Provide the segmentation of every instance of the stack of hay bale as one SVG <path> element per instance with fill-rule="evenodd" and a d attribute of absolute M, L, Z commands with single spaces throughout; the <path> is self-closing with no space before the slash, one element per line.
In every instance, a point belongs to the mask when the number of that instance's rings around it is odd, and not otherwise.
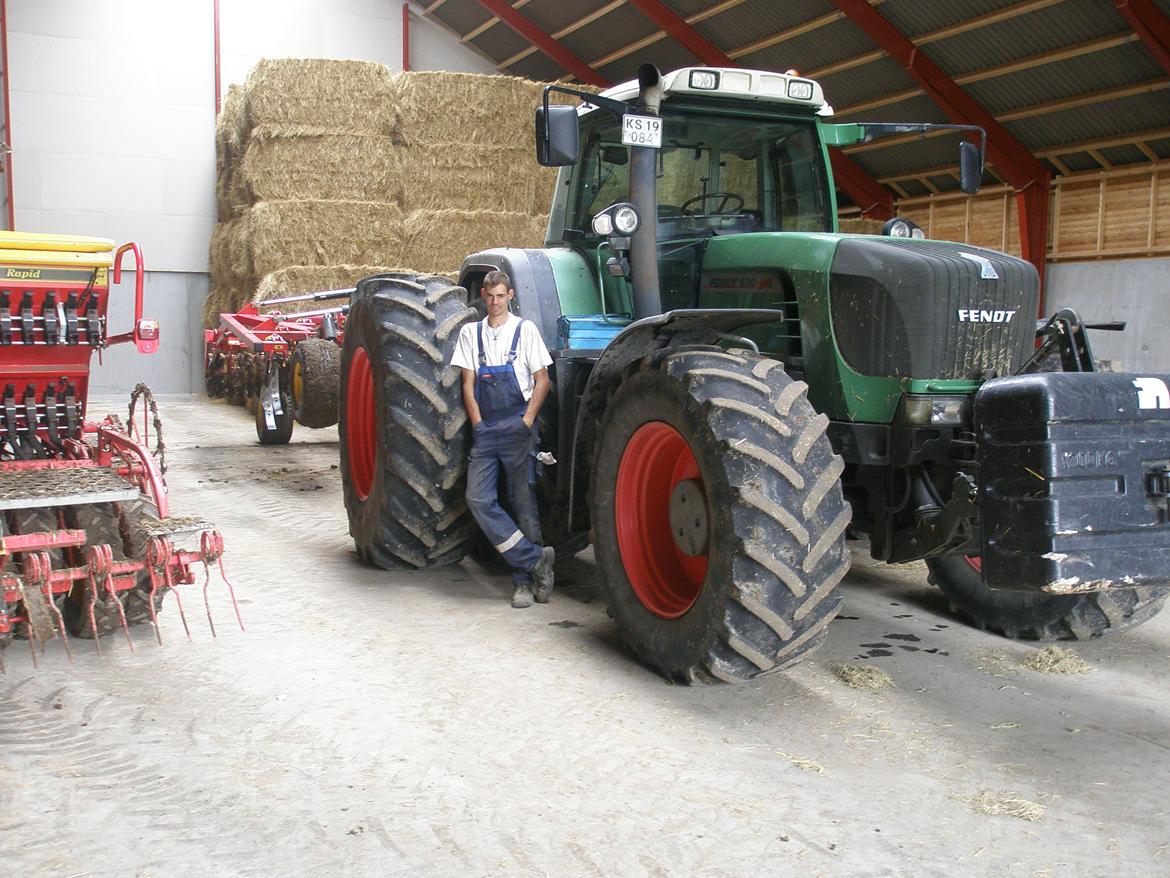
<path fill-rule="evenodd" d="M 216 128 L 218 222 L 210 243 L 212 289 L 204 309 L 205 322 L 214 326 L 221 311 L 235 311 L 249 300 L 350 286 L 360 278 L 392 267 L 454 275 L 465 255 L 492 246 L 541 246 L 556 172 L 536 165 L 533 141 L 533 110 L 541 101 L 542 84 L 513 77 L 416 71 L 393 75 L 382 64 L 354 61 L 282 59 L 260 61 L 241 87 L 230 87 Z"/>
<path fill-rule="evenodd" d="M 543 243 L 555 174 L 535 162 L 533 112 L 541 100 L 543 84 L 514 77 L 425 71 L 400 73 L 394 78 L 403 145 L 401 167 L 408 184 L 404 187 L 402 207 L 406 211 L 404 260 L 412 269 L 444 274 L 456 273 L 464 256 L 484 248 L 503 246 L 538 246 Z"/>

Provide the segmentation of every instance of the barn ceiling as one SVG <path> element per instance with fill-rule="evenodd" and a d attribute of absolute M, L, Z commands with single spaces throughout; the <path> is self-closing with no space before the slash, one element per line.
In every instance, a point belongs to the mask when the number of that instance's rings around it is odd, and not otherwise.
<path fill-rule="evenodd" d="M 617 83 L 634 78 L 639 64 L 650 61 L 665 70 L 697 64 L 727 64 L 781 71 L 793 68 L 821 83 L 839 121 L 946 121 L 975 114 L 992 137 L 988 182 L 1001 180 L 1020 188 L 1022 177 L 1042 166 L 1054 175 L 1170 159 L 1170 0 L 845 0 L 480 0 L 431 0 L 424 13 L 496 62 L 499 72 L 536 79 Z M 862 175 L 900 197 L 956 190 L 957 150 L 953 137 L 889 138 L 843 150 Z M 854 185 L 841 201 L 846 205 L 860 190 Z"/>

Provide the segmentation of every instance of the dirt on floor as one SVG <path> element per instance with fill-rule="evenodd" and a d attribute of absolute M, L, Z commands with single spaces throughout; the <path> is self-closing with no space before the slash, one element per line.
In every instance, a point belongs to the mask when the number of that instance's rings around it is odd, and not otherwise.
<path fill-rule="evenodd" d="M 189 397 L 162 398 L 174 512 L 200 515 L 218 524 L 247 631 L 236 628 L 225 588 L 213 578 L 208 593 L 219 639 L 203 625 L 202 576 L 182 592 L 193 638 L 187 642 L 172 595 L 163 603 L 161 648 L 148 625 L 134 629 L 135 654 L 120 636 L 106 639 L 100 658 L 90 642 L 74 641 L 74 665 L 53 642 L 34 671 L 25 643 L 8 648 L 0 684 L 0 834 L 5 874 L 25 876 L 610 876 L 1090 876 L 1155 874 L 1166 871 L 1170 752 L 1170 701 L 1164 677 L 1170 645 L 1170 614 L 1117 639 L 1074 645 L 1093 674 L 1038 674 L 1019 666 L 1039 648 L 964 627 L 951 616 L 919 564 L 884 568 L 857 546 L 842 608 L 821 651 L 792 669 L 746 685 L 688 688 L 668 685 L 629 657 L 606 610 L 590 551 L 561 563 L 552 603 L 513 611 L 508 579 L 469 561 L 437 571 L 393 573 L 367 568 L 354 558 L 341 497 L 336 429 L 296 432 L 288 447 L 260 447 L 244 410 Z M 879 690 L 850 688 L 838 674 L 847 665 L 896 684 Z M 122 410 L 122 399 L 96 402 L 91 411 Z"/>

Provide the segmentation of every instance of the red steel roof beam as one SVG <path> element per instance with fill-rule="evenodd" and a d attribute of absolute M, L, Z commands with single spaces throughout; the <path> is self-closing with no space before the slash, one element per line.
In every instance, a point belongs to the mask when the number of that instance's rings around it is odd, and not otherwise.
<path fill-rule="evenodd" d="M 1043 283 L 1047 248 L 1050 178 L 1048 169 L 913 43 L 864 0 L 830 0 L 892 58 L 903 66 L 954 123 L 979 125 L 987 132 L 987 152 L 999 175 L 1016 190 L 1023 256 L 1035 266 Z"/>
<path fill-rule="evenodd" d="M 893 216 L 893 197 L 891 192 L 879 183 L 854 160 L 833 147 L 830 154 L 835 179 L 857 205 L 861 207 L 863 215 L 883 219 Z M 658 0 L 627 0 L 704 64 L 728 67 L 740 67 L 738 63 L 700 34 L 689 24 Z"/>
<path fill-rule="evenodd" d="M 830 159 L 835 179 L 861 209 L 862 215 L 873 219 L 890 219 L 894 214 L 893 195 L 886 187 L 878 182 L 852 159 L 838 149 L 829 149 Z"/>
<path fill-rule="evenodd" d="M 700 34 L 682 18 L 668 8 L 659 0 L 628 0 L 629 4 L 635 7 L 694 55 L 704 64 L 731 67 L 739 66 L 730 57 Z"/>
<path fill-rule="evenodd" d="M 1115 6 L 1164 69 L 1170 73 L 1170 21 L 1151 0 L 1115 0 Z"/>
<path fill-rule="evenodd" d="M 580 82 L 600 87 L 611 85 L 599 73 L 528 19 L 519 13 L 505 0 L 476 0 L 482 6 L 521 36 L 543 52 Z"/>

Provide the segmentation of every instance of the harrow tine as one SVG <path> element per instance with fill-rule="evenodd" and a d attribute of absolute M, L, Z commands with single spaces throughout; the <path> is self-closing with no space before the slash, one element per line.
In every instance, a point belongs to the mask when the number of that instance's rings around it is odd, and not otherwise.
<path fill-rule="evenodd" d="M 45 599 L 56 622 L 56 626 L 68 659 L 71 666 L 74 662 L 72 652 L 63 619 L 63 614 L 51 597 L 51 591 L 47 585 L 46 588 Z"/>
<path fill-rule="evenodd" d="M 38 669 L 39 665 L 35 643 L 37 639 L 34 630 L 32 626 L 26 622 L 26 630 L 34 669 Z"/>
<path fill-rule="evenodd" d="M 201 555 L 205 571 L 205 582 L 203 590 L 205 605 L 213 636 L 216 636 L 209 603 L 208 590 L 211 580 L 210 565 L 213 560 L 217 563 L 220 576 L 227 588 L 238 623 L 242 631 L 246 631 L 239 608 L 234 589 L 226 575 L 222 560 L 224 545 L 222 535 L 216 530 L 202 532 L 201 538 Z"/>
<path fill-rule="evenodd" d="M 192 640 L 191 634 L 186 617 L 181 597 L 178 590 L 174 587 L 169 566 L 165 569 L 165 578 L 170 592 L 174 597 L 184 629 L 189 641 Z"/>
<path fill-rule="evenodd" d="M 104 585 L 109 594 L 110 598 L 117 610 L 120 620 L 130 651 L 135 653 L 135 649 L 122 602 L 118 597 L 115 586 L 111 567 L 107 567 Z M 103 544 L 102 551 L 111 566 L 113 562 L 111 547 Z"/>
<path fill-rule="evenodd" d="M 98 592 L 98 588 L 96 580 L 97 570 L 101 563 L 101 554 L 96 546 L 92 546 L 89 551 L 88 587 L 87 610 L 90 627 L 94 642 L 97 655 L 102 656 L 99 634 L 96 623 L 95 608 Z"/>
<path fill-rule="evenodd" d="M 53 599 L 51 581 L 52 565 L 51 558 L 47 552 L 40 552 L 35 556 L 40 568 L 39 574 L 41 578 L 41 590 L 48 609 L 55 622 L 55 626 L 60 637 L 70 664 L 74 663 L 73 657 L 63 618 L 63 614 Z"/>
<path fill-rule="evenodd" d="M 161 629 L 158 623 L 157 614 L 155 607 L 155 598 L 158 588 L 158 576 L 157 571 L 154 566 L 149 563 L 150 554 L 148 549 L 148 570 L 151 581 L 151 587 L 148 599 L 148 609 L 158 644 L 162 645 Z"/>
<path fill-rule="evenodd" d="M 212 636 L 216 638 L 217 636 L 212 615 L 210 608 L 208 593 L 208 588 L 210 584 L 210 567 L 204 559 L 205 575 L 205 583 L 203 589 L 203 595 L 207 617 Z"/>

